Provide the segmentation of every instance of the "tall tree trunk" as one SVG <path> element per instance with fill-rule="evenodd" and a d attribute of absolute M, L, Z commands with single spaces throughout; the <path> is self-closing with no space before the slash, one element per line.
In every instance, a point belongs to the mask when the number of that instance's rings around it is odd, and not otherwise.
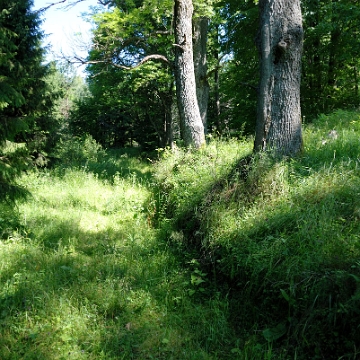
<path fill-rule="evenodd" d="M 214 110 L 215 108 L 214 114 L 216 127 L 218 134 L 222 135 L 222 125 L 220 119 L 221 112 L 220 101 L 220 83 L 219 70 L 220 69 L 216 68 L 214 74 L 214 80 L 215 86 L 214 84 L 215 89 L 214 94 Z M 218 55 L 216 58 L 218 64 Z"/>
<path fill-rule="evenodd" d="M 216 41 L 213 54 L 213 57 L 215 61 L 216 66 L 214 72 L 214 115 L 213 113 L 214 118 L 214 122 L 216 126 L 217 133 L 220 135 L 222 134 L 222 125 L 220 121 L 221 110 L 220 103 L 220 73 L 219 75 L 220 61 L 219 50 L 220 46 L 219 41 L 220 27 L 218 24 L 216 27 L 216 35 L 214 41 Z"/>
<path fill-rule="evenodd" d="M 175 46 L 175 66 L 176 86 L 177 100 L 179 112 L 182 136 L 186 146 L 192 146 L 199 149 L 205 142 L 204 127 L 201 118 L 196 93 L 196 86 L 194 70 L 192 35 L 192 23 L 193 5 L 191 0 L 174 0 L 174 18 Z"/>
<path fill-rule="evenodd" d="M 355 99 L 355 104 L 358 106 L 360 104 L 359 91 L 359 87 L 358 70 L 356 65 L 356 61 L 354 60 L 353 70 L 354 80 L 354 96 L 356 100 Z"/>
<path fill-rule="evenodd" d="M 259 48 L 261 66 L 261 77 L 259 91 L 257 125 L 256 124 L 255 150 L 269 150 L 274 151 L 276 155 L 286 155 L 293 156 L 302 148 L 302 142 L 300 96 L 301 61 L 303 38 L 302 18 L 300 4 L 300 0 L 259 0 L 260 12 L 260 29 L 257 44 Z"/>
<path fill-rule="evenodd" d="M 333 89 L 336 83 L 337 63 L 336 58 L 337 54 L 338 44 L 341 34 L 341 30 L 337 24 L 336 15 L 335 0 L 332 0 L 331 3 L 332 9 L 331 7 L 332 15 L 331 20 L 333 25 L 332 29 L 330 33 L 329 53 L 328 68 L 328 86 L 330 87 L 329 92 L 331 96 L 334 90 Z"/>
<path fill-rule="evenodd" d="M 173 120 L 172 111 L 172 104 L 173 102 L 172 89 L 170 89 L 169 93 L 165 96 L 163 100 L 165 117 L 165 121 L 164 125 L 165 129 L 165 145 L 163 146 L 168 146 L 173 149 L 174 144 L 173 131 L 173 127 L 172 118 Z"/>
<path fill-rule="evenodd" d="M 204 128 L 205 135 L 207 132 L 207 115 L 208 111 L 209 91 L 209 84 L 207 78 L 207 43 L 208 27 L 209 19 L 206 17 L 196 17 L 193 22 L 193 46 L 194 66 L 195 72 L 196 90 L 197 98 L 200 114 Z"/>

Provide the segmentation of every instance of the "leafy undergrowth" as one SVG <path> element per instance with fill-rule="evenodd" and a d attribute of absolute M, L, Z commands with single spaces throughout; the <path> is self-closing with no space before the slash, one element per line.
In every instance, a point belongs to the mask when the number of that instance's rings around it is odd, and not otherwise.
<path fill-rule="evenodd" d="M 323 116 L 305 130 L 305 150 L 297 159 L 277 161 L 265 156 L 251 157 L 252 140 L 212 142 L 205 148 L 195 153 L 177 148 L 173 151 L 159 150 L 159 161 L 142 161 L 134 151 L 104 152 L 92 139 L 70 140 L 59 149 L 59 157 L 65 160 L 52 169 L 29 172 L 20 181 L 33 195 L 15 209 L 2 205 L 0 223 L 0 332 L 0 359 L 9 359 L 317 359 L 356 359 L 360 354 L 360 115 L 353 112 L 338 112 L 329 116 Z"/>
<path fill-rule="evenodd" d="M 167 155 L 155 171 L 158 184 L 154 197 L 158 204 L 154 218 L 180 252 L 192 254 L 217 291 L 228 294 L 231 323 L 238 336 L 238 342 L 231 351 L 242 359 L 354 359 L 360 356 L 360 138 L 360 113 L 339 111 L 329 116 L 322 116 L 305 130 L 303 153 L 298 158 L 276 161 L 265 155 L 249 157 L 244 144 L 229 143 L 228 156 L 215 155 L 208 149 L 196 154 L 181 152 Z M 233 148 L 238 150 L 238 156 L 233 156 Z"/>

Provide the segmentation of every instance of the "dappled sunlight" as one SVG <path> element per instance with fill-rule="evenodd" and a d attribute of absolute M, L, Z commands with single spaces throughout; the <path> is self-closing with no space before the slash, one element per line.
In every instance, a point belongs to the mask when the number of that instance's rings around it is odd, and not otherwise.
<path fill-rule="evenodd" d="M 25 225 L 25 231 L 20 229 L 0 245 L 1 272 L 0 281 L 5 285 L 0 292 L 2 303 L 1 323 L 6 330 L 2 332 L 0 358 L 10 358 L 14 353 L 26 356 L 40 356 L 44 359 L 89 359 L 146 358 L 150 352 L 155 358 L 193 359 L 212 359 L 207 350 L 202 348 L 201 339 L 208 336 L 204 327 L 212 327 L 211 323 L 217 319 L 209 311 L 207 305 L 193 303 L 189 295 L 193 290 L 188 271 L 181 268 L 179 261 L 149 222 L 149 212 L 144 208 L 150 193 L 145 183 L 134 176 L 122 177 L 117 173 L 111 182 L 105 181 L 95 174 L 78 169 L 69 169 L 59 177 L 56 171 L 33 172 L 21 179 L 33 195 L 27 202 L 19 205 L 19 214 Z M 221 312 L 218 317 L 226 318 Z"/>

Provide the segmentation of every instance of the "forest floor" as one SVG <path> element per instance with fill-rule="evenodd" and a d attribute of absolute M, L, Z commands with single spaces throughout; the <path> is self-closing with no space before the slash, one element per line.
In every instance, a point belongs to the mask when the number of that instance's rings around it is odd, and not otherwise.
<path fill-rule="evenodd" d="M 86 153 L 75 162 L 65 161 L 50 169 L 32 171 L 22 176 L 21 183 L 32 195 L 17 205 L 15 214 L 4 206 L 1 218 L 0 269 L 0 359 L 194 359 L 356 359 L 360 354 L 360 113 L 340 111 L 330 116 L 322 116 L 305 130 L 303 153 L 298 158 L 277 160 L 262 156 L 250 159 L 252 139 L 213 141 L 199 152 L 159 149 L 157 159 L 145 159 L 132 149 L 106 152 L 88 142 Z"/>

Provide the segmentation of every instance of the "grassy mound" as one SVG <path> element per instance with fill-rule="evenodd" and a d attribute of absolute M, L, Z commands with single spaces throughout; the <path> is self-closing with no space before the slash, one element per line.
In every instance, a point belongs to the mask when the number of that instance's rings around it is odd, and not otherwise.
<path fill-rule="evenodd" d="M 232 323 L 239 337 L 238 353 L 249 358 L 266 358 L 264 352 L 268 343 L 267 353 L 271 352 L 275 358 L 318 359 L 353 359 L 359 354 L 360 334 L 360 160 L 360 117 L 358 113 L 340 111 L 330 116 L 323 116 L 305 130 L 305 149 L 297 159 L 276 161 L 264 155 L 249 158 L 248 143 L 215 144 L 196 154 L 181 151 L 167 156 L 159 163 L 156 173 L 158 187 L 154 196 L 158 203 L 156 216 L 163 229 L 184 254 L 189 253 L 201 266 L 202 271 L 210 276 L 214 287 L 228 293 Z"/>

